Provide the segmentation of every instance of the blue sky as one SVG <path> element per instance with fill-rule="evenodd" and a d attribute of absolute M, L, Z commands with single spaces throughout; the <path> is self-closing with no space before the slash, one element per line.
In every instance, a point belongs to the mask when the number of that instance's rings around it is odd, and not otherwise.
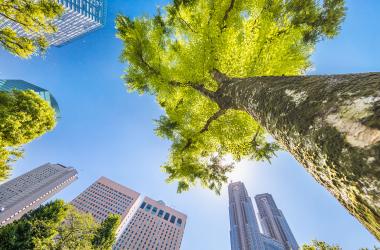
<path fill-rule="evenodd" d="M 228 200 L 226 186 L 219 197 L 207 190 L 195 188 L 186 193 L 176 194 L 176 184 L 165 184 L 165 174 L 161 172 L 159 166 L 166 160 L 170 143 L 155 136 L 153 122 L 162 112 L 151 96 L 141 96 L 127 92 L 120 77 L 125 67 L 118 59 L 122 46 L 120 41 L 115 38 L 114 19 L 118 12 L 131 16 L 154 13 L 157 5 L 164 6 L 166 1 L 120 0 L 113 0 L 108 2 L 108 15 L 106 27 L 60 48 L 51 48 L 45 58 L 34 58 L 30 60 L 22 60 L 12 56 L 3 50 L 0 51 L 0 79 L 21 79 L 34 83 L 51 91 L 59 102 L 62 116 L 55 130 L 34 141 L 25 147 L 25 158 L 15 164 L 14 177 L 47 162 L 60 163 L 75 167 L 79 172 L 79 180 L 55 196 L 70 201 L 99 177 L 103 175 L 108 177 L 154 199 L 161 199 L 171 206 L 189 215 L 182 245 L 182 250 L 226 250 L 230 249 L 229 238 Z M 272 194 L 278 206 L 283 212 L 299 244 L 318 239 L 333 243 L 339 243 L 344 249 L 353 250 L 362 247 L 371 247 L 379 242 L 360 224 L 322 187 L 286 152 L 281 152 L 272 164 L 249 161 L 242 162 L 230 178 L 243 181 L 252 197 L 256 194 L 267 192 Z M 314 66 L 313 74 L 360 72 L 380 71 L 380 15 L 380 1 L 376 0 L 347 1 L 348 13 L 340 35 L 333 40 L 324 41 L 318 45 L 312 59 Z"/>

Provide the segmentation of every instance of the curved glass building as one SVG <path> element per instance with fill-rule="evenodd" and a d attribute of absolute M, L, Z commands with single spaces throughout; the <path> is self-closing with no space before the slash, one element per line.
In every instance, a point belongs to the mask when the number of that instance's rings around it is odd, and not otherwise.
<path fill-rule="evenodd" d="M 11 91 L 15 89 L 18 90 L 32 90 L 39 94 L 42 98 L 43 99 L 49 103 L 51 107 L 55 110 L 56 116 L 58 118 L 60 118 L 60 110 L 57 102 L 53 95 L 47 90 L 30 83 L 22 80 L 1 80 L 0 78 L 0 91 L 10 92 Z"/>

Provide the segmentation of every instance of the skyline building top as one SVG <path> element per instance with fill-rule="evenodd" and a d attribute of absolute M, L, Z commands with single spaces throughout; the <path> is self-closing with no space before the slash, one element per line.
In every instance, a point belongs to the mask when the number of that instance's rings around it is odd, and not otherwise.
<path fill-rule="evenodd" d="M 90 32 L 94 31 L 104 26 L 106 19 L 106 0 L 58 0 L 58 2 L 62 4 L 65 10 L 62 16 L 52 21 L 52 24 L 56 26 L 58 30 L 55 34 L 46 34 L 47 41 L 51 45 L 59 47 Z M 9 27 L 16 31 L 19 35 L 34 38 L 35 38 L 41 35 L 37 33 L 26 33 L 20 25 L 4 17 L 0 17 L 0 28 Z"/>
<path fill-rule="evenodd" d="M 107 178 L 102 176 L 96 181 L 92 184 L 84 191 L 77 196 L 70 204 L 74 205 L 79 211 L 91 213 L 98 222 L 101 222 L 107 218 L 109 214 L 116 214 L 121 216 L 121 225 L 126 221 L 129 212 L 137 201 L 139 199 L 140 193 L 126 187 Z"/>
<path fill-rule="evenodd" d="M 29 211 L 37 207 L 45 201 L 77 179 L 77 172 L 74 168 L 65 166 L 60 164 L 55 164 L 47 163 L 0 185 L 0 226 L 8 224 L 21 217 Z"/>
<path fill-rule="evenodd" d="M 271 195 L 266 193 L 254 196 L 259 212 L 259 220 L 263 233 L 260 232 L 259 225 L 257 221 L 255 211 L 252 202 L 244 185 L 241 181 L 229 183 L 228 189 L 229 197 L 230 231 L 231 250 L 291 250 L 298 249 L 298 245 L 283 214 L 277 207 Z"/>
<path fill-rule="evenodd" d="M 60 110 L 57 102 L 53 95 L 47 90 L 31 83 L 27 82 L 23 80 L 10 80 L 0 79 L 0 91 L 9 92 L 15 89 L 18 90 L 32 90 L 36 92 L 40 97 L 49 103 L 51 107 L 55 110 L 56 116 L 58 119 L 60 116 Z"/>

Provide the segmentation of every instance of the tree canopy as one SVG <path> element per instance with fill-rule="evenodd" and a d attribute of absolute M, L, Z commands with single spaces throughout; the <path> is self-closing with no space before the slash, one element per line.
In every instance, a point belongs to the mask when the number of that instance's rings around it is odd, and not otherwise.
<path fill-rule="evenodd" d="M 342 250 L 342 248 L 338 245 L 331 245 L 323 241 L 315 240 L 314 240 L 310 243 L 312 244 L 304 244 L 301 249 L 304 250 Z M 379 250 L 379 248 L 375 246 L 374 246 L 373 250 Z M 362 248 L 359 250 L 368 250 L 368 248 Z"/>
<path fill-rule="evenodd" d="M 10 92 L 0 92 L 0 180 L 7 178 L 10 168 L 10 163 L 22 156 L 22 151 L 20 147 L 54 128 L 56 122 L 56 118 L 54 109 L 34 91 L 29 90 L 25 91 L 14 90 Z"/>
<path fill-rule="evenodd" d="M 117 35 L 125 44 L 120 59 L 128 64 L 124 78 L 129 90 L 155 95 L 157 101 L 166 113 L 157 120 L 156 134 L 173 142 L 169 158 L 162 168 L 169 175 L 168 182 L 178 181 L 178 191 L 187 190 L 199 180 L 203 186 L 210 188 L 218 193 L 223 183 L 227 181 L 226 174 L 233 169 L 233 164 L 226 163 L 226 158 L 231 157 L 236 161 L 246 158 L 258 160 L 269 160 L 279 148 L 277 144 L 268 140 L 266 132 L 258 122 L 245 112 L 231 109 L 211 100 L 222 87 L 224 75 L 235 77 L 299 75 L 304 73 L 311 65 L 309 58 L 317 42 L 322 39 L 334 37 L 338 32 L 345 13 L 344 0 L 326 0 L 321 3 L 315 0 L 187 0 L 176 0 L 152 17 L 141 17 L 133 20 L 124 16 L 118 16 L 116 21 Z"/>
<path fill-rule="evenodd" d="M 46 36 L 57 31 L 56 26 L 51 22 L 56 18 L 63 14 L 64 10 L 63 6 L 58 1 L 52 0 L 0 0 L 0 23 L 12 21 L 16 25 L 22 29 L 26 34 L 30 34 L 30 36 L 26 36 L 16 32 L 13 28 L 6 26 L 0 29 L 0 43 L 2 47 L 11 53 L 22 58 L 27 58 L 34 54 L 40 54 L 44 53 L 49 45 L 47 41 Z"/>
<path fill-rule="evenodd" d="M 26 214 L 20 219 L 0 228 L 0 248 L 5 250 L 22 249 L 41 249 L 64 250 L 78 250 L 82 249 L 91 250 L 106 250 L 111 248 L 115 241 L 115 232 L 120 223 L 120 219 L 118 215 L 111 215 L 101 224 L 96 222 L 91 214 L 83 213 L 75 209 L 72 205 L 64 203 L 62 200 L 55 200 L 44 205 Z"/>

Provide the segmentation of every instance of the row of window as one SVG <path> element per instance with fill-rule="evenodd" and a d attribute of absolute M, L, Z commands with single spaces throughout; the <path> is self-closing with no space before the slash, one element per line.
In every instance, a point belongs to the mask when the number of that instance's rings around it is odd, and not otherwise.
<path fill-rule="evenodd" d="M 172 223 L 174 224 L 176 222 L 176 225 L 180 227 L 181 227 L 182 223 L 182 219 L 180 218 L 177 219 L 177 222 L 176 220 L 176 216 L 172 215 L 171 216 L 169 215 L 171 214 L 160 209 L 159 212 L 157 207 L 153 207 L 151 204 L 147 204 L 145 201 L 141 203 L 140 209 L 144 209 L 147 212 L 151 211 L 152 216 L 153 215 L 157 214 L 157 216 L 161 218 L 163 217 L 164 220 L 168 221 L 168 220 Z M 158 210 L 158 215 L 157 213 Z M 170 218 L 170 221 L 169 218 L 169 216 Z"/>

